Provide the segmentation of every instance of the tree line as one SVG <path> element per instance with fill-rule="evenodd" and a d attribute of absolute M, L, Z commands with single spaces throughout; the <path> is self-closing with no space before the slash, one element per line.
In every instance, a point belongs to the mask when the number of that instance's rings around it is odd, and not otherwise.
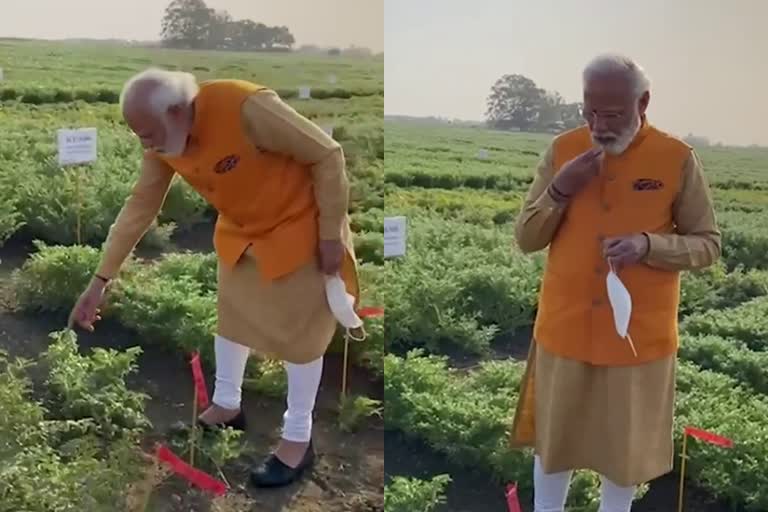
<path fill-rule="evenodd" d="M 291 51 L 295 40 L 287 26 L 270 26 L 247 19 L 235 20 L 226 10 L 216 10 L 208 7 L 204 0 L 173 0 L 166 9 L 162 22 L 161 34 L 163 45 L 170 48 L 248 51 Z"/>
<path fill-rule="evenodd" d="M 486 123 L 490 128 L 505 130 L 516 130 L 534 132 L 554 132 L 577 127 L 583 124 L 582 111 L 582 102 L 567 103 L 558 92 L 547 91 L 537 86 L 533 80 L 520 74 L 505 74 L 495 82 L 487 99 Z"/>

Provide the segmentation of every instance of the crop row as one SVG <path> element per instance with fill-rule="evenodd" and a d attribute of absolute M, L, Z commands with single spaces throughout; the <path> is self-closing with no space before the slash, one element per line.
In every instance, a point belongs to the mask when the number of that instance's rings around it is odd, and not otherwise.
<path fill-rule="evenodd" d="M 495 132 L 478 127 L 464 128 L 405 123 L 385 122 L 387 170 L 387 181 L 400 186 L 418 186 L 430 188 L 453 188 L 462 187 L 510 190 L 527 187 L 533 177 L 536 164 L 552 136 L 521 133 Z M 768 152 L 763 148 L 711 148 L 696 148 L 709 180 L 716 189 L 752 192 L 755 196 L 768 188 Z"/>
<path fill-rule="evenodd" d="M 3 214 L 0 223 L 0 242 L 21 229 L 28 238 L 36 238 L 55 243 L 71 243 L 75 241 L 79 210 L 83 241 L 97 245 L 103 241 L 110 226 L 130 191 L 137 174 L 140 158 L 140 148 L 113 107 L 76 106 L 66 109 L 48 107 L 20 107 L 0 110 L 0 122 L 10 127 L 10 132 L 0 140 L 0 208 Z M 336 115 L 334 137 L 344 146 L 352 188 L 351 212 L 354 217 L 367 217 L 367 210 L 383 207 L 383 142 L 381 128 L 375 121 L 376 101 L 357 102 L 344 110 L 335 110 L 329 100 L 311 102 L 301 107 L 309 117 L 328 120 Z M 163 246 L 174 229 L 184 230 L 210 217 L 212 213 L 197 193 L 181 180 L 176 179 L 159 218 L 160 226 L 152 227 L 143 244 Z M 96 126 L 99 130 L 99 160 L 86 168 L 61 169 L 56 160 L 55 133 L 62 126 Z M 380 231 L 361 232 L 363 258 L 369 252 L 373 262 L 381 259 Z M 377 222 L 355 218 L 356 227 L 378 226 Z"/>
<path fill-rule="evenodd" d="M 137 260 L 127 262 L 120 277 L 108 294 L 103 316 L 114 319 L 138 333 L 142 338 L 186 353 L 197 350 L 209 364 L 214 364 L 213 339 L 216 323 L 216 258 L 214 254 L 170 253 L 151 263 L 143 264 Z M 78 296 L 85 288 L 100 257 L 100 252 L 94 248 L 75 246 L 49 246 L 38 242 L 38 249 L 13 276 L 14 294 L 19 307 L 30 313 L 50 313 L 64 321 Z M 366 327 L 369 337 L 362 343 L 353 342 L 349 348 L 352 362 L 370 370 L 377 375 L 381 373 L 383 350 L 383 320 L 371 318 Z M 364 264 L 361 268 L 364 305 L 379 305 L 380 276 L 376 266 Z M 332 352 L 341 349 L 341 330 L 330 348 Z M 253 375 L 260 375 L 270 367 L 260 368 L 254 365 L 250 370 Z"/>
<path fill-rule="evenodd" d="M 434 352 L 441 352 L 448 346 L 458 347 L 467 352 L 482 354 L 487 352 L 492 341 L 505 339 L 532 326 L 535 317 L 540 277 L 543 270 L 543 255 L 525 256 L 513 248 L 510 229 L 486 228 L 430 217 L 415 221 L 410 225 L 407 253 L 403 259 L 387 262 L 384 273 L 386 286 L 382 291 L 388 308 L 387 343 L 391 349 L 400 351 L 417 346 L 423 346 Z M 768 294 L 768 271 L 737 269 L 728 272 L 722 262 L 708 269 L 683 274 L 680 312 L 682 316 L 703 315 L 710 330 L 695 330 L 703 321 L 692 319 L 686 324 L 691 333 L 709 332 L 728 337 L 738 337 L 749 343 L 759 344 L 761 333 L 760 322 L 766 312 L 756 310 L 762 298 Z M 737 326 L 745 324 L 743 337 L 738 336 Z M 708 309 L 721 311 L 705 313 Z"/>
<path fill-rule="evenodd" d="M 456 463 L 490 473 L 501 488 L 505 482 L 518 481 L 523 495 L 530 496 L 532 492 L 532 455 L 529 450 L 516 450 L 509 447 L 508 436 L 523 368 L 523 363 L 508 361 L 485 362 L 468 373 L 448 368 L 446 357 L 424 356 L 415 351 L 402 358 L 389 353 L 385 359 L 385 399 L 387 406 L 385 420 L 387 427 L 424 441 Z M 764 421 L 768 410 L 768 398 L 746 390 L 733 378 L 698 368 L 690 363 L 682 363 L 678 372 L 675 429 L 675 442 L 680 445 L 683 426 L 691 425 L 712 430 L 735 440 L 735 448 L 726 451 L 704 444 L 691 446 L 688 471 L 691 481 L 729 503 L 733 509 L 752 511 L 765 510 L 768 505 L 768 476 L 760 467 L 768 457 L 768 424 Z M 596 511 L 599 493 L 597 476 L 590 472 L 578 472 L 568 500 L 573 510 Z M 646 491 L 643 485 L 637 495 Z"/>
<path fill-rule="evenodd" d="M 319 56 L 285 53 L 260 53 L 257 57 L 241 52 L 209 51 L 191 51 L 157 48 L 135 48 L 66 43 L 58 41 L 54 44 L 46 43 L 0 41 L 0 57 L 8 84 L 25 86 L 32 85 L 48 88 L 74 88 L 103 87 L 109 89 L 119 88 L 128 77 L 150 66 L 191 72 L 200 80 L 235 78 L 255 81 L 281 89 L 295 88 L 305 85 L 315 88 L 372 89 L 383 87 L 383 58 L 356 58 Z"/>
<path fill-rule="evenodd" d="M 88 103 L 98 103 L 117 104 L 119 100 L 120 88 L 95 87 L 89 88 L 71 88 L 23 86 L 5 86 L 0 88 L 0 101 L 5 102 L 18 101 L 19 103 L 32 105 L 55 104 L 82 101 Z M 359 88 L 353 89 L 331 88 L 312 88 L 311 97 L 318 100 L 327 99 L 348 99 L 358 97 L 383 96 L 383 88 Z M 283 98 L 289 99 L 298 98 L 299 94 L 299 89 L 276 89 L 277 93 Z"/>

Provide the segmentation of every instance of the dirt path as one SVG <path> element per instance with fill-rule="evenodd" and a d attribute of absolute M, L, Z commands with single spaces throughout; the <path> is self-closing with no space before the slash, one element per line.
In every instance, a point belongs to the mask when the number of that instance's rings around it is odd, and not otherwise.
<path fill-rule="evenodd" d="M 300 512 L 317 512 L 322 511 L 383 512 L 384 442 L 382 421 L 375 419 L 367 422 L 355 433 L 343 433 L 337 428 L 336 414 L 341 378 L 341 359 L 331 354 L 327 359 L 317 403 L 314 436 L 319 457 L 316 467 L 303 481 L 284 489 L 266 491 L 253 489 L 247 483 L 248 469 L 271 449 L 279 438 L 284 402 L 244 391 L 244 405 L 249 425 L 245 439 L 252 449 L 225 469 L 225 474 L 235 491 L 248 498 L 249 506 L 237 510 Z M 182 354 L 175 354 L 159 347 L 143 343 L 136 334 L 114 323 L 105 321 L 95 333 L 78 335 L 82 350 L 87 351 L 93 347 L 111 347 L 121 349 L 142 344 L 143 352 L 138 360 L 139 372 L 129 378 L 129 385 L 152 396 L 145 411 L 154 426 L 153 437 L 163 432 L 175 421 L 189 419 L 193 395 L 189 367 Z M 0 346 L 14 356 L 35 357 L 47 348 L 49 332 L 63 328 L 62 320 L 46 316 L 31 317 L 12 312 L 0 305 Z M 161 497 L 158 510 L 166 511 L 205 511 L 209 508 L 196 492 L 190 490 L 184 485 L 172 480 L 168 487 L 157 492 Z M 0 251 L 0 286 L 5 291 L 10 271 L 20 265 L 26 257 L 26 248 L 14 245 Z M 381 383 L 371 382 L 365 373 L 353 370 L 350 374 L 350 390 L 381 400 L 383 392 Z M 209 390 L 213 382 L 210 368 L 206 368 Z"/>

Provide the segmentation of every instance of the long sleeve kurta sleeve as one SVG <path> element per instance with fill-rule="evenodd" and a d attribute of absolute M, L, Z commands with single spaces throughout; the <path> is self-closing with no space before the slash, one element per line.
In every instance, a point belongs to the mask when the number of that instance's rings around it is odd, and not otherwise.
<path fill-rule="evenodd" d="M 315 124 L 300 114 L 288 104 L 282 101 L 274 91 L 262 90 L 248 97 L 243 106 L 242 118 L 245 131 L 255 146 L 264 150 L 288 155 L 300 163 L 310 166 L 314 187 L 314 191 L 320 213 L 319 218 L 319 235 L 321 240 L 340 240 L 347 215 L 349 200 L 349 184 L 345 166 L 345 159 L 341 145 L 333 139 Z"/>
<path fill-rule="evenodd" d="M 693 150 L 684 165 L 681 189 L 673 207 L 673 214 L 677 232 L 669 234 L 647 233 L 649 241 L 649 251 L 645 259 L 647 265 L 660 269 L 677 271 L 682 270 L 692 270 L 706 267 L 712 264 L 721 256 L 721 234 L 718 228 L 711 193 L 700 162 Z"/>
<path fill-rule="evenodd" d="M 156 218 L 162 207 L 174 176 L 174 171 L 163 162 L 149 154 L 145 154 L 142 165 L 140 175 L 130 195 L 110 229 L 109 234 L 105 243 L 103 255 L 97 271 L 98 275 L 111 279 L 119 273 L 120 268 Z"/>
<path fill-rule="evenodd" d="M 557 201 L 552 195 L 549 187 L 555 175 L 553 160 L 553 149 L 551 144 L 546 150 L 538 163 L 536 175 L 524 201 L 520 214 L 516 222 L 515 233 L 517 244 L 524 253 L 530 253 L 544 249 L 550 244 L 561 222 L 565 206 Z"/>

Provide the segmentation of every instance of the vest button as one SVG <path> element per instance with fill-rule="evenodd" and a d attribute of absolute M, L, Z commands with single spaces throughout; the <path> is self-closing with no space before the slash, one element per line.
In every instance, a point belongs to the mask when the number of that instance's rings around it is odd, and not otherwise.
<path fill-rule="evenodd" d="M 597 307 L 602 305 L 602 303 L 603 303 L 601 299 L 594 299 L 592 302 L 593 307 Z"/>
<path fill-rule="evenodd" d="M 606 212 L 611 210 L 611 206 L 606 203 L 603 203 L 602 206 L 603 210 L 606 211 Z"/>

